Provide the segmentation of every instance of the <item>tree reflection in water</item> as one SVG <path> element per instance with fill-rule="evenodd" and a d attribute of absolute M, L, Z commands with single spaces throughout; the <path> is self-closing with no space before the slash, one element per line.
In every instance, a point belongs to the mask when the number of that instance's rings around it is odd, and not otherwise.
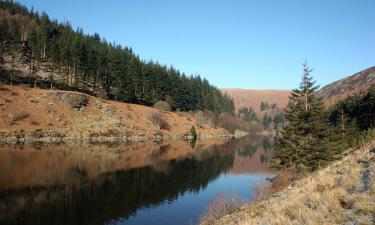
<path fill-rule="evenodd" d="M 122 169 L 113 171 L 107 171 L 92 178 L 89 171 L 78 163 L 63 174 L 71 180 L 74 176 L 74 182 L 56 185 L 42 185 L 29 187 L 4 189 L 0 192 L 0 224 L 105 224 L 120 218 L 125 220 L 136 213 L 138 209 L 175 201 L 179 197 L 188 191 L 197 193 L 206 187 L 209 182 L 232 168 L 237 150 L 240 156 L 251 156 L 256 150 L 256 145 L 242 144 L 238 141 L 233 141 L 218 146 L 214 145 L 205 150 L 199 149 L 198 142 L 195 147 L 195 152 L 169 160 L 157 161 L 170 151 L 176 151 L 171 144 L 160 145 L 150 150 L 148 156 L 153 163 L 139 168 Z M 188 147 L 191 151 L 190 143 L 185 143 Z"/>

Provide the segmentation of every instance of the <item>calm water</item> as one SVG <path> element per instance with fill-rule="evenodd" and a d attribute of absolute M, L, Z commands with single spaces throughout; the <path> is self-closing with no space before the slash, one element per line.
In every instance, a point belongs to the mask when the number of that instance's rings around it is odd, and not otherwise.
<path fill-rule="evenodd" d="M 184 142 L 142 143 L 134 145 L 20 145 L 13 146 L 7 145 L 0 146 L 0 224 L 148 224 L 196 224 L 200 217 L 216 197 L 237 195 L 241 200 L 251 201 L 257 184 L 265 182 L 266 177 L 273 176 L 267 168 L 267 163 L 272 147 L 272 141 L 258 136 L 249 136 L 238 140 L 231 140 L 225 144 L 214 141 L 192 143 Z"/>

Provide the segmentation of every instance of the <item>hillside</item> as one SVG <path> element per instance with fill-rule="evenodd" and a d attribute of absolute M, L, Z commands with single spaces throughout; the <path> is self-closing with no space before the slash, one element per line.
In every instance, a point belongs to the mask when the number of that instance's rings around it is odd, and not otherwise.
<path fill-rule="evenodd" d="M 97 33 L 91 35 L 86 33 L 81 29 L 74 30 L 68 21 L 62 22 L 50 19 L 46 13 L 38 13 L 18 3 L 11 1 L 0 1 L 0 64 L 3 71 L 23 78 L 31 83 L 49 82 L 56 86 L 64 87 L 64 90 L 78 89 L 95 96 L 103 96 L 113 100 L 149 106 L 163 100 L 168 101 L 174 110 L 187 111 L 200 109 L 209 110 L 218 114 L 222 112 L 232 112 L 234 108 L 232 100 L 220 92 L 220 90 L 198 75 L 185 74 L 172 66 L 167 66 L 151 61 L 142 60 L 130 47 L 118 45 L 105 40 Z"/>
<path fill-rule="evenodd" d="M 339 101 L 344 99 L 349 96 L 364 93 L 369 89 L 375 87 L 375 67 L 371 67 L 352 75 L 326 85 L 317 92 L 318 96 L 323 97 L 328 105 L 333 105 Z M 228 88 L 224 88 L 220 90 L 233 98 L 236 111 L 242 107 L 252 107 L 257 113 L 260 112 L 260 105 L 262 101 L 267 101 L 270 103 L 276 103 L 279 108 L 283 108 L 287 106 L 289 98 L 290 91 L 286 90 L 260 90 L 248 89 Z"/>
<path fill-rule="evenodd" d="M 234 103 L 236 110 L 237 110 L 243 107 L 252 108 L 257 112 L 260 112 L 260 106 L 262 101 L 266 101 L 271 104 L 276 103 L 278 108 L 283 108 L 287 106 L 288 102 L 288 98 L 290 91 L 288 90 L 262 90 L 248 89 L 228 88 L 224 88 L 220 90 L 224 93 L 226 93 L 233 98 Z"/>
<path fill-rule="evenodd" d="M 318 96 L 323 97 L 326 101 L 327 105 L 333 105 L 339 101 L 344 99 L 349 96 L 366 92 L 370 88 L 375 88 L 375 67 L 371 67 L 355 74 L 344 78 L 329 84 L 325 86 L 318 91 Z"/>
<path fill-rule="evenodd" d="M 193 125 L 197 128 L 198 138 L 205 139 L 203 138 L 221 137 L 221 135 L 228 135 L 228 132 L 221 128 L 216 127 L 204 121 L 199 121 L 190 114 L 186 113 L 176 113 L 164 111 L 140 105 L 130 104 L 108 100 L 104 100 L 78 92 L 61 91 L 37 89 L 28 87 L 3 85 L 0 89 L 0 139 L 4 140 L 13 141 L 26 139 L 31 140 L 53 141 L 70 140 L 104 141 L 120 139 L 136 141 L 150 139 L 188 139 L 190 135 L 190 130 Z"/>

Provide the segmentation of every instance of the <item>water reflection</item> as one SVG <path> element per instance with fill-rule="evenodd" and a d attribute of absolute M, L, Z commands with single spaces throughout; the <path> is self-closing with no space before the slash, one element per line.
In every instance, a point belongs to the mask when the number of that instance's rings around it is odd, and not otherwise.
<path fill-rule="evenodd" d="M 0 224 L 106 224 L 110 223 L 123 224 L 149 224 L 152 220 L 154 224 L 188 224 L 190 219 L 195 223 L 209 201 L 216 193 L 232 191 L 236 192 L 241 191 L 251 200 L 250 186 L 262 181 L 269 171 L 261 158 L 268 156 L 262 145 L 263 139 L 256 137 L 246 137 L 238 140 L 231 140 L 227 143 L 197 142 L 193 147 L 189 142 L 143 143 L 135 145 L 85 145 L 33 146 L 22 145 L 14 146 L 0 146 Z"/>

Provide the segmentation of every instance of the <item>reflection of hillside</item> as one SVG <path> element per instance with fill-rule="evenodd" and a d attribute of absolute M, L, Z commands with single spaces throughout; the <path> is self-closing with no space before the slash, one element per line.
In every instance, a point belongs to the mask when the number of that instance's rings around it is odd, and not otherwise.
<path fill-rule="evenodd" d="M 234 158 L 232 153 L 225 156 L 213 156 L 209 158 L 200 160 L 193 158 L 178 159 L 170 161 L 167 170 L 161 172 L 154 169 L 150 166 L 144 167 L 140 169 L 131 169 L 127 171 L 120 171 L 113 173 L 103 174 L 97 177 L 92 181 L 84 180 L 78 185 L 55 188 L 46 188 L 39 191 L 35 189 L 15 192 L 10 191 L 1 193 L 0 198 L 0 224 L 101 224 L 110 222 L 112 219 L 125 218 L 136 212 L 138 208 L 151 206 L 166 200 L 172 201 L 186 191 L 193 191 L 197 192 L 200 188 L 204 188 L 208 182 L 216 177 L 221 173 L 228 170 L 232 166 Z M 77 176 L 83 177 L 88 176 L 83 171 L 76 170 Z"/>
<path fill-rule="evenodd" d="M 194 149 L 186 142 L 141 143 L 134 145 L 69 145 L 33 146 L 21 145 L 0 147 L 0 224 L 103 224 L 119 218 L 126 218 L 136 213 L 139 208 L 157 205 L 165 201 L 173 201 L 187 191 L 197 192 L 223 172 L 237 173 L 246 172 L 266 172 L 265 166 L 262 162 L 267 153 L 263 148 L 263 137 L 253 136 L 248 136 L 236 140 L 232 139 L 225 143 L 205 142 L 197 142 Z"/>
<path fill-rule="evenodd" d="M 241 173 L 262 173 L 271 171 L 267 166 L 267 159 L 271 153 L 269 148 L 265 148 L 264 144 L 265 140 L 265 137 L 256 135 L 250 135 L 252 136 L 247 136 L 240 139 L 236 143 L 236 148 L 237 150 L 235 156 L 233 167 L 230 169 L 230 173 L 236 174 Z M 269 143 L 267 138 L 266 142 Z"/>
<path fill-rule="evenodd" d="M 195 149 L 192 149 L 189 143 L 183 142 L 165 142 L 158 144 L 150 142 L 128 145 L 114 145 L 110 146 L 104 145 L 54 145 L 32 146 L 26 145 L 6 146 L 0 146 L 0 191 L 3 189 L 16 189 L 34 186 L 45 186 L 68 185 L 80 183 L 81 178 L 80 174 L 84 173 L 87 179 L 93 179 L 103 173 L 107 173 L 122 170 L 126 170 L 144 167 L 150 165 L 166 164 L 169 160 L 180 158 L 193 157 L 200 158 L 202 153 L 209 155 L 213 154 L 209 149 L 213 147 L 216 143 L 212 141 L 197 142 Z M 218 140 L 218 144 L 223 143 Z"/>

